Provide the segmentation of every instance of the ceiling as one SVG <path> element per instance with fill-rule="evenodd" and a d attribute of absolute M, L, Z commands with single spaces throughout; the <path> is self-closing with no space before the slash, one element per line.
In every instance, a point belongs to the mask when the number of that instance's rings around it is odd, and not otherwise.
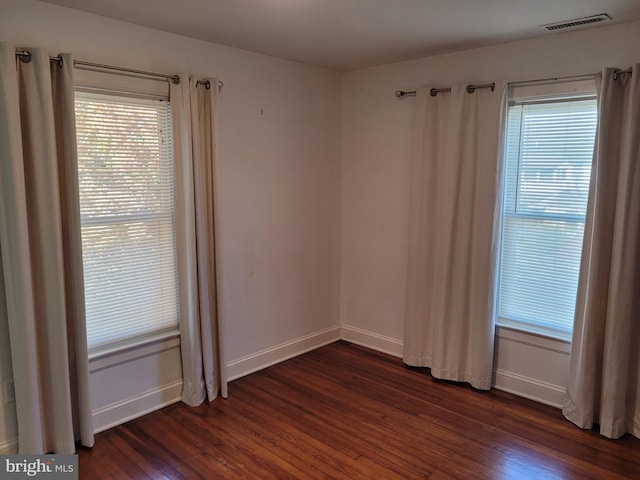
<path fill-rule="evenodd" d="M 544 24 L 604 13 L 612 17 L 612 21 L 599 23 L 595 26 L 640 19 L 640 0 L 44 0 L 50 3 L 65 6 L 173 33 L 331 69 L 345 71 L 536 36 L 557 34 L 537 27 Z"/>

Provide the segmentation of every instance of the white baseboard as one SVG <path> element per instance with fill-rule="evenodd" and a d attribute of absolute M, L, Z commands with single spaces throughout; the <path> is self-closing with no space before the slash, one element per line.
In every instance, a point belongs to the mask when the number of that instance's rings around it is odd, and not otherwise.
<path fill-rule="evenodd" d="M 174 403 L 181 400 L 183 381 L 179 380 L 174 382 L 119 402 L 111 404 L 93 411 L 94 433 L 98 433 Z"/>
<path fill-rule="evenodd" d="M 341 339 L 349 342 L 369 348 L 401 358 L 403 354 L 403 342 L 399 340 L 354 327 L 345 325 L 341 326 Z"/>
<path fill-rule="evenodd" d="M 0 455 L 4 455 L 17 454 L 18 452 L 18 440 L 16 439 L 12 439 L 7 441 L 3 442 L 0 443 Z"/>
<path fill-rule="evenodd" d="M 227 373 L 229 381 L 234 380 L 294 357 L 328 344 L 332 343 L 340 339 L 340 327 L 333 327 L 304 336 L 293 340 L 240 358 L 232 361 L 227 364 Z"/>
<path fill-rule="evenodd" d="M 494 388 L 558 408 L 562 408 L 565 392 L 565 387 L 563 387 L 532 378 L 505 371 L 494 370 Z"/>
<path fill-rule="evenodd" d="M 558 408 L 562 407 L 565 391 L 564 387 L 548 383 L 543 381 L 506 371 L 496 370 L 494 374 L 494 388 Z M 341 338 L 346 341 L 401 358 L 403 353 L 403 342 L 399 340 L 354 327 L 343 325 L 341 329 Z"/>
<path fill-rule="evenodd" d="M 93 411 L 94 432 L 98 433 L 174 403 L 181 400 L 183 381 L 179 380 L 133 397 L 106 406 Z M 340 339 L 340 327 L 335 327 L 302 337 L 239 359 L 228 363 L 228 378 L 232 380 L 265 368 L 272 365 L 333 342 Z"/>
<path fill-rule="evenodd" d="M 111 404 L 93 411 L 93 419 L 94 433 L 98 433 L 144 415 L 151 412 L 177 402 L 181 400 L 182 388 L 183 384 L 182 379 L 116 403 Z M 13 439 L 0 443 L 0 454 L 14 454 L 18 452 L 18 443 L 17 439 Z"/>

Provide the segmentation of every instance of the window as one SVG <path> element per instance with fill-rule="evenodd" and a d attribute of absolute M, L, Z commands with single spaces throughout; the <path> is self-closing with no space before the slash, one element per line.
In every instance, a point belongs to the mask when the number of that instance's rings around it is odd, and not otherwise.
<path fill-rule="evenodd" d="M 178 323 L 178 299 L 174 218 L 172 140 L 170 106 L 169 101 L 76 91 L 76 117 L 81 224 L 88 342 L 91 349 L 161 331 L 176 330 Z"/>
<path fill-rule="evenodd" d="M 597 107 L 595 97 L 557 98 L 549 100 L 511 103 L 508 114 L 500 276 L 499 283 L 498 323 L 558 337 L 570 338 L 573 322 L 594 142 L 597 120 Z"/>

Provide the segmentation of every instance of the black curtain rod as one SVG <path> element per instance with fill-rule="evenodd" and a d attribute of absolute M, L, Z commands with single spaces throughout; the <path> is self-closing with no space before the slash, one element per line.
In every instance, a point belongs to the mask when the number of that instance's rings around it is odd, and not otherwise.
<path fill-rule="evenodd" d="M 180 77 L 177 75 L 171 75 L 153 72 L 131 69 L 117 66 L 74 60 L 74 67 L 89 70 L 95 69 L 116 72 L 119 74 L 126 75 L 148 77 L 153 77 L 165 79 L 175 84 L 180 84 Z M 31 60 L 31 53 L 27 50 L 19 50 L 14 53 L 22 62 L 29 63 Z M 198 80 L 197 85 L 203 85 L 208 90 L 211 86 L 211 82 L 208 80 Z M 63 59 L 60 57 L 50 57 L 50 61 L 57 62 L 62 66 Z M 222 81 L 218 81 L 218 87 L 220 91 L 224 85 Z"/>

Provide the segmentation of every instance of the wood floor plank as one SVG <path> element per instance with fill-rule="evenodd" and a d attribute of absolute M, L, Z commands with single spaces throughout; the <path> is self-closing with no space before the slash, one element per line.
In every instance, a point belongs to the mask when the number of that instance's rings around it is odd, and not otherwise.
<path fill-rule="evenodd" d="M 344 453 L 334 436 L 329 444 L 316 437 L 307 433 L 308 425 L 301 422 L 294 422 L 289 414 L 282 413 L 273 407 L 273 402 L 278 400 L 262 395 L 256 394 L 256 390 L 252 388 L 245 390 L 240 386 L 234 390 L 234 395 L 246 400 L 253 405 L 247 416 L 258 425 L 264 425 L 268 429 L 270 423 L 275 420 L 280 422 L 281 427 L 277 429 L 271 429 L 274 434 L 285 439 L 290 449 L 298 455 L 308 461 L 311 471 L 315 472 L 315 464 L 319 462 L 324 466 L 321 478 L 328 474 L 334 477 L 347 477 L 355 480 L 360 479 L 366 480 L 370 477 L 360 471 L 360 466 L 357 461 L 357 455 L 351 456 Z"/>
<path fill-rule="evenodd" d="M 308 395 L 298 392 L 284 384 L 276 382 L 271 379 L 265 377 L 257 380 L 255 386 L 260 388 L 255 394 L 268 403 L 275 402 L 291 401 L 291 405 L 304 405 L 303 409 L 287 407 L 279 411 L 283 416 L 283 421 L 295 425 L 298 430 L 311 432 L 323 444 L 346 454 L 350 460 L 345 459 L 349 464 L 353 464 L 352 460 L 357 460 L 354 465 L 356 469 L 361 468 L 374 456 L 379 469 L 383 468 L 398 473 L 400 478 L 406 478 L 404 468 L 406 462 L 394 462 L 393 451 L 380 447 L 381 439 L 361 429 L 370 427 L 370 423 L 366 425 L 352 421 L 345 423 L 343 414 L 348 413 L 343 410 L 326 405 Z M 391 478 L 392 474 L 388 471 L 381 471 L 385 476 Z M 364 470 L 365 478 L 370 478 L 370 470 Z M 353 438 L 357 438 L 361 441 L 354 447 Z M 318 411 L 324 411 L 322 415 L 318 415 Z"/>
<path fill-rule="evenodd" d="M 378 455 L 380 459 L 386 459 L 398 465 L 416 464 L 416 466 L 423 465 L 422 457 L 427 456 L 434 462 L 446 461 L 453 456 L 463 438 L 459 435 L 455 436 L 456 443 L 448 447 L 434 437 L 433 426 L 427 423 L 414 435 L 407 435 L 408 424 L 421 421 L 415 415 L 401 426 L 402 419 L 394 413 L 395 407 L 391 407 L 392 401 L 381 418 L 378 403 L 368 403 L 368 396 L 357 389 L 351 390 L 341 388 L 336 382 L 330 387 L 319 381 L 311 383 L 305 381 L 306 375 L 301 375 L 300 367 L 288 366 L 291 371 L 287 372 L 284 368 L 280 370 L 285 372 L 287 383 L 292 388 L 287 391 L 287 395 L 297 395 L 297 402 L 310 404 L 309 399 L 315 402 L 324 402 L 317 409 L 327 413 L 327 422 L 335 427 L 338 433 L 346 432 L 348 438 L 359 438 L 365 441 L 371 455 Z M 477 478 L 487 478 L 478 464 L 473 472 L 477 472 Z M 347 425 L 341 418 L 346 416 L 352 420 Z M 474 473 L 466 472 L 468 478 L 476 478 Z M 324 397 L 323 392 L 332 392 Z M 399 430 L 392 429 L 399 424 Z M 270 372 L 270 376 L 277 375 Z"/>
<path fill-rule="evenodd" d="M 382 402 L 388 405 L 394 405 L 394 409 L 387 409 L 384 427 L 376 433 L 383 437 L 385 432 L 394 432 L 396 426 L 401 428 L 394 433 L 401 438 L 409 438 L 413 442 L 423 434 L 428 432 L 428 437 L 432 445 L 418 444 L 419 448 L 426 453 L 435 445 L 439 449 L 443 449 L 446 456 L 457 455 L 456 450 L 460 448 L 466 452 L 465 468 L 473 467 L 473 471 L 483 472 L 477 476 L 484 479 L 495 475 L 496 462 L 503 460 L 492 455 L 496 450 L 489 445 L 474 458 L 468 454 L 472 448 L 483 445 L 474 438 L 466 438 L 464 432 L 469 429 L 470 423 L 478 423 L 477 428 L 484 426 L 481 422 L 456 413 L 448 412 L 446 423 L 441 426 L 434 423 L 431 417 L 436 415 L 422 415 L 420 411 L 421 407 L 414 397 L 410 399 L 410 404 L 414 406 L 418 403 L 415 411 L 408 412 L 405 403 L 398 398 L 405 394 L 400 391 L 391 391 L 389 398 L 382 398 Z M 355 376 L 350 383 L 353 389 L 361 393 L 361 398 L 350 396 L 353 405 L 359 405 L 361 410 L 365 412 L 374 406 L 366 401 L 371 397 L 381 395 L 387 390 L 380 388 L 379 382 L 362 378 L 363 382 L 357 382 Z M 288 378 L 297 377 L 298 382 L 303 382 L 305 373 L 303 368 L 298 368 L 288 374 Z M 459 416 L 460 420 L 455 429 L 446 429 L 452 420 L 452 416 Z M 366 420 L 352 409 L 348 415 L 356 417 L 357 423 L 366 423 Z M 342 398 L 346 395 L 346 389 L 334 388 L 332 394 Z M 392 447 L 404 450 L 410 449 L 410 445 L 394 445 Z M 321 395 L 321 391 L 309 391 L 309 395 L 317 396 Z M 332 374 L 337 382 L 340 383 L 340 374 Z M 485 471 L 478 465 L 473 465 L 473 461 L 484 465 Z M 468 477 L 474 475 L 468 472 L 464 475 Z M 401 413 L 394 414 L 394 410 Z M 441 406 L 436 407 L 445 410 Z M 297 383 L 299 389 L 301 384 Z"/>
<path fill-rule="evenodd" d="M 432 379 L 427 369 L 406 368 L 400 359 L 344 342 L 337 342 L 230 383 L 230 397 L 197 407 L 176 404 L 97 435 L 95 448 L 79 450 L 80 479 L 112 479 L 143 480 L 154 479 L 335 479 L 364 480 L 427 479 L 431 480 L 470 479 L 526 480 L 530 479 L 595 480 L 640 479 L 640 440 L 629 436 L 613 442 L 595 432 L 580 430 L 564 419 L 559 410 L 499 391 L 479 392 L 467 386 Z"/>
<path fill-rule="evenodd" d="M 416 409 L 435 408 L 435 411 L 427 411 L 419 414 L 428 418 L 441 418 L 437 410 L 448 409 L 446 424 L 453 424 L 460 410 L 470 412 L 461 416 L 463 423 L 457 424 L 456 431 L 480 432 L 475 434 L 474 441 L 480 441 L 493 435 L 502 435 L 502 438 L 492 438 L 496 441 L 505 442 L 504 432 L 517 431 L 519 437 L 526 439 L 535 436 L 539 442 L 547 446 L 547 456 L 556 457 L 568 448 L 567 457 L 588 458 L 597 453 L 600 457 L 601 468 L 612 478 L 618 478 L 615 474 L 626 475 L 629 468 L 628 462 L 633 458 L 638 459 L 638 451 L 630 452 L 623 448 L 617 450 L 615 455 L 608 455 L 606 451 L 596 448 L 594 444 L 602 446 L 614 443 L 592 432 L 588 435 L 563 420 L 559 411 L 545 406 L 546 411 L 554 415 L 537 415 L 538 410 L 506 407 L 498 416 L 495 407 L 501 404 L 495 400 L 501 393 L 484 394 L 480 392 L 472 392 L 476 394 L 475 410 L 470 410 L 467 404 L 460 402 L 460 398 L 449 398 L 446 402 L 441 398 L 441 404 L 430 401 L 425 405 L 417 398 L 410 398 L 409 408 Z M 378 384 L 380 378 L 394 378 L 395 376 L 378 376 L 376 380 L 369 379 L 369 375 L 351 376 L 350 385 L 357 390 L 368 389 L 367 384 Z M 394 392 L 393 396 L 381 397 L 391 389 L 380 388 L 371 391 L 381 402 L 401 404 L 404 392 Z M 583 439 L 591 438 L 591 444 L 567 441 L 567 436 L 560 433 L 570 433 L 575 440 L 577 435 Z M 574 466 L 593 472 L 594 467 L 587 462 L 573 461 Z M 530 452 L 537 450 L 537 446 L 529 443 L 525 445 L 520 442 L 520 448 L 528 448 Z M 470 422 L 479 422 L 482 429 L 468 428 Z M 441 381 L 447 387 L 458 389 L 461 386 Z M 337 355 L 326 362 L 330 366 L 341 355 Z M 328 368 L 333 372 L 337 370 Z"/>

